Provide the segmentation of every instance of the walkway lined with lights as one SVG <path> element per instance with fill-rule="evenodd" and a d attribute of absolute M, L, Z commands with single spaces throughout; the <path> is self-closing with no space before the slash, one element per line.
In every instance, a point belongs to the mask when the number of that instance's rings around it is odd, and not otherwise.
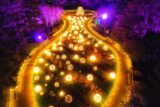
<path fill-rule="evenodd" d="M 22 107 L 22 105 L 26 107 L 76 107 L 119 107 L 122 102 L 126 103 L 126 97 L 129 97 L 127 93 L 131 91 L 130 90 L 131 83 L 126 79 L 130 79 L 131 73 L 131 65 L 129 57 L 123 52 L 119 45 L 115 43 L 111 40 L 102 38 L 90 28 L 89 20 L 92 19 L 91 17 L 71 15 L 65 15 L 64 21 L 64 25 L 61 30 L 57 34 L 57 36 L 47 42 L 42 44 L 41 48 L 34 50 L 32 57 L 21 69 L 18 80 L 19 82 L 17 90 L 18 100 L 17 106 Z M 69 28 L 66 31 L 65 28 Z"/>

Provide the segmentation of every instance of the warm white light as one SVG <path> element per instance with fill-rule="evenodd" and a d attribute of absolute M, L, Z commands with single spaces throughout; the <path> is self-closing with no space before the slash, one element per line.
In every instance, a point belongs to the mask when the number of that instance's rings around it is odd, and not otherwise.
<path fill-rule="evenodd" d="M 96 67 L 95 65 L 93 68 L 94 71 L 97 71 L 98 69 L 97 65 Z"/>
<path fill-rule="evenodd" d="M 70 61 L 68 59 L 66 62 L 66 65 L 69 65 L 70 63 Z"/>
<path fill-rule="evenodd" d="M 67 82 L 71 82 L 73 78 L 71 74 L 67 74 L 65 77 L 65 79 Z"/>
<path fill-rule="evenodd" d="M 51 79 L 49 75 L 46 75 L 45 78 L 46 81 L 49 81 Z"/>
<path fill-rule="evenodd" d="M 34 90 L 36 93 L 40 93 L 42 91 L 42 87 L 40 85 L 36 85 L 34 88 Z"/>
<path fill-rule="evenodd" d="M 60 59 L 60 55 L 56 55 L 56 59 Z"/>
<path fill-rule="evenodd" d="M 83 63 L 87 62 L 86 61 L 85 58 L 80 58 L 80 62 Z"/>
<path fill-rule="evenodd" d="M 116 77 L 116 73 L 115 72 L 111 72 L 109 75 L 110 79 L 115 79 Z"/>
<path fill-rule="evenodd" d="M 79 50 L 82 51 L 83 51 L 84 47 L 83 49 L 83 46 L 79 46 Z"/>
<path fill-rule="evenodd" d="M 64 54 L 60 57 L 64 60 L 66 60 L 67 56 Z"/>
<path fill-rule="evenodd" d="M 87 80 L 92 81 L 93 79 L 93 75 L 92 74 L 88 74 L 87 76 Z"/>
<path fill-rule="evenodd" d="M 46 82 L 45 84 L 46 88 L 48 85 Z"/>
<path fill-rule="evenodd" d="M 100 103 L 102 100 L 102 96 L 98 93 L 97 92 L 94 96 L 94 100 L 96 103 Z"/>
<path fill-rule="evenodd" d="M 59 82 L 55 82 L 54 85 L 55 87 L 59 87 L 60 86 Z"/>
<path fill-rule="evenodd" d="M 99 46 L 97 42 L 94 46 L 97 47 Z"/>
<path fill-rule="evenodd" d="M 63 47 L 60 46 L 59 49 L 59 51 L 63 51 Z"/>
<path fill-rule="evenodd" d="M 76 54 L 72 57 L 76 60 L 80 59 L 79 58 L 79 55 L 77 54 Z"/>
<path fill-rule="evenodd" d="M 33 69 L 34 73 L 37 74 L 40 72 L 40 68 L 37 66 L 36 65 Z"/>
<path fill-rule="evenodd" d="M 60 97 L 62 97 L 66 94 L 65 93 L 64 91 L 60 91 L 59 94 Z"/>
<path fill-rule="evenodd" d="M 74 31 L 74 34 L 78 34 L 78 31 Z"/>
<path fill-rule="evenodd" d="M 73 44 L 71 42 L 69 45 L 69 48 L 73 48 Z"/>
<path fill-rule="evenodd" d="M 65 97 L 65 101 L 66 103 L 70 103 L 74 100 L 73 99 L 71 95 L 66 95 Z"/>
<path fill-rule="evenodd" d="M 52 50 L 56 51 L 58 49 L 56 48 L 58 47 L 54 46 L 53 45 Z"/>
<path fill-rule="evenodd" d="M 51 71 L 55 71 L 56 70 L 56 66 L 54 65 L 50 65 L 49 68 Z"/>
<path fill-rule="evenodd" d="M 39 63 L 43 63 L 44 61 L 44 59 L 43 58 L 39 58 L 38 62 L 39 60 Z"/>
<path fill-rule="evenodd" d="M 104 47 L 103 45 L 103 50 L 107 51 L 108 49 L 109 48 L 105 45 Z"/>
<path fill-rule="evenodd" d="M 100 39 L 98 42 L 98 44 L 102 44 L 103 43 Z"/>
<path fill-rule="evenodd" d="M 96 56 L 95 55 L 91 55 L 90 57 L 90 61 L 96 61 Z"/>
<path fill-rule="evenodd" d="M 73 66 L 74 65 L 70 64 L 67 66 L 67 69 L 71 71 L 72 69 L 73 71 Z"/>
<path fill-rule="evenodd" d="M 78 50 L 78 46 L 74 46 L 73 50 L 74 49 L 76 52 Z"/>
<path fill-rule="evenodd" d="M 48 57 L 52 55 L 52 54 L 49 50 L 45 50 L 44 52 Z"/>

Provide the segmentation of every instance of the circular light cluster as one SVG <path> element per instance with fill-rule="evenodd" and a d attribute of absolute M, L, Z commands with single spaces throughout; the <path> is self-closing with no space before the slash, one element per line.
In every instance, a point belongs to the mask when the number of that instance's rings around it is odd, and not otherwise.
<path fill-rule="evenodd" d="M 74 17 L 70 16 L 69 19 L 73 25 L 70 30 L 65 32 L 60 38 L 53 42 L 51 46 L 48 46 L 43 55 L 36 61 L 36 65 L 33 69 L 34 74 L 33 78 L 35 82 L 34 85 L 34 90 L 37 95 L 41 97 L 44 101 L 40 102 L 46 107 L 58 105 L 61 102 L 63 107 L 67 104 L 70 106 L 69 102 L 74 104 L 72 105 L 76 107 L 81 106 L 86 106 L 86 104 L 90 104 L 95 103 L 97 107 L 101 107 L 102 103 L 102 95 L 105 99 L 107 96 L 107 94 L 100 94 L 106 92 L 107 82 L 112 82 L 116 77 L 116 72 L 109 72 L 111 73 L 103 72 L 109 69 L 113 71 L 115 70 L 115 64 L 111 67 L 106 66 L 106 62 L 111 60 L 115 57 L 113 53 L 110 54 L 110 48 L 101 40 L 93 38 L 84 28 L 84 21 L 85 21 L 83 16 L 81 16 L 83 21 L 79 21 L 82 19 L 76 16 Z M 85 97 L 84 102 L 78 98 L 82 98 L 81 95 Z M 49 100 L 46 98 L 51 98 L 51 102 L 46 100 Z M 88 91 L 83 92 L 84 89 L 87 89 Z M 104 84 L 100 82 L 104 82 Z M 46 103 L 47 101 L 47 105 L 45 105 Z M 81 103 L 81 105 L 78 104 Z"/>

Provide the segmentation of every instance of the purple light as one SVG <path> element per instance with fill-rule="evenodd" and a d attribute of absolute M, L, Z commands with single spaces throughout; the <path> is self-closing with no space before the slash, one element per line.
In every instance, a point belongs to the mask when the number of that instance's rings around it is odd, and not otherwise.
<path fill-rule="evenodd" d="M 39 35 L 37 38 L 41 40 L 42 38 L 43 37 Z"/>
<path fill-rule="evenodd" d="M 46 35 L 42 32 L 36 32 L 38 31 L 34 32 L 33 31 L 33 36 L 32 36 L 34 41 L 37 42 L 42 42 L 46 39 Z"/>
<path fill-rule="evenodd" d="M 102 14 L 102 19 L 104 19 L 104 20 L 108 18 L 108 14 L 107 13 L 103 13 L 105 14 Z"/>

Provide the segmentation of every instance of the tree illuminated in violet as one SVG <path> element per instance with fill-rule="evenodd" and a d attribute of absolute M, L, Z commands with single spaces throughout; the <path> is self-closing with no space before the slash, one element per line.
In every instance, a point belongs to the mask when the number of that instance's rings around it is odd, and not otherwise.
<path fill-rule="evenodd" d="M 59 20 L 60 20 L 63 10 L 63 9 L 59 7 L 55 7 L 43 5 L 39 7 L 41 14 L 45 21 L 47 26 L 50 25 L 54 25 L 56 21 L 57 22 Z"/>

